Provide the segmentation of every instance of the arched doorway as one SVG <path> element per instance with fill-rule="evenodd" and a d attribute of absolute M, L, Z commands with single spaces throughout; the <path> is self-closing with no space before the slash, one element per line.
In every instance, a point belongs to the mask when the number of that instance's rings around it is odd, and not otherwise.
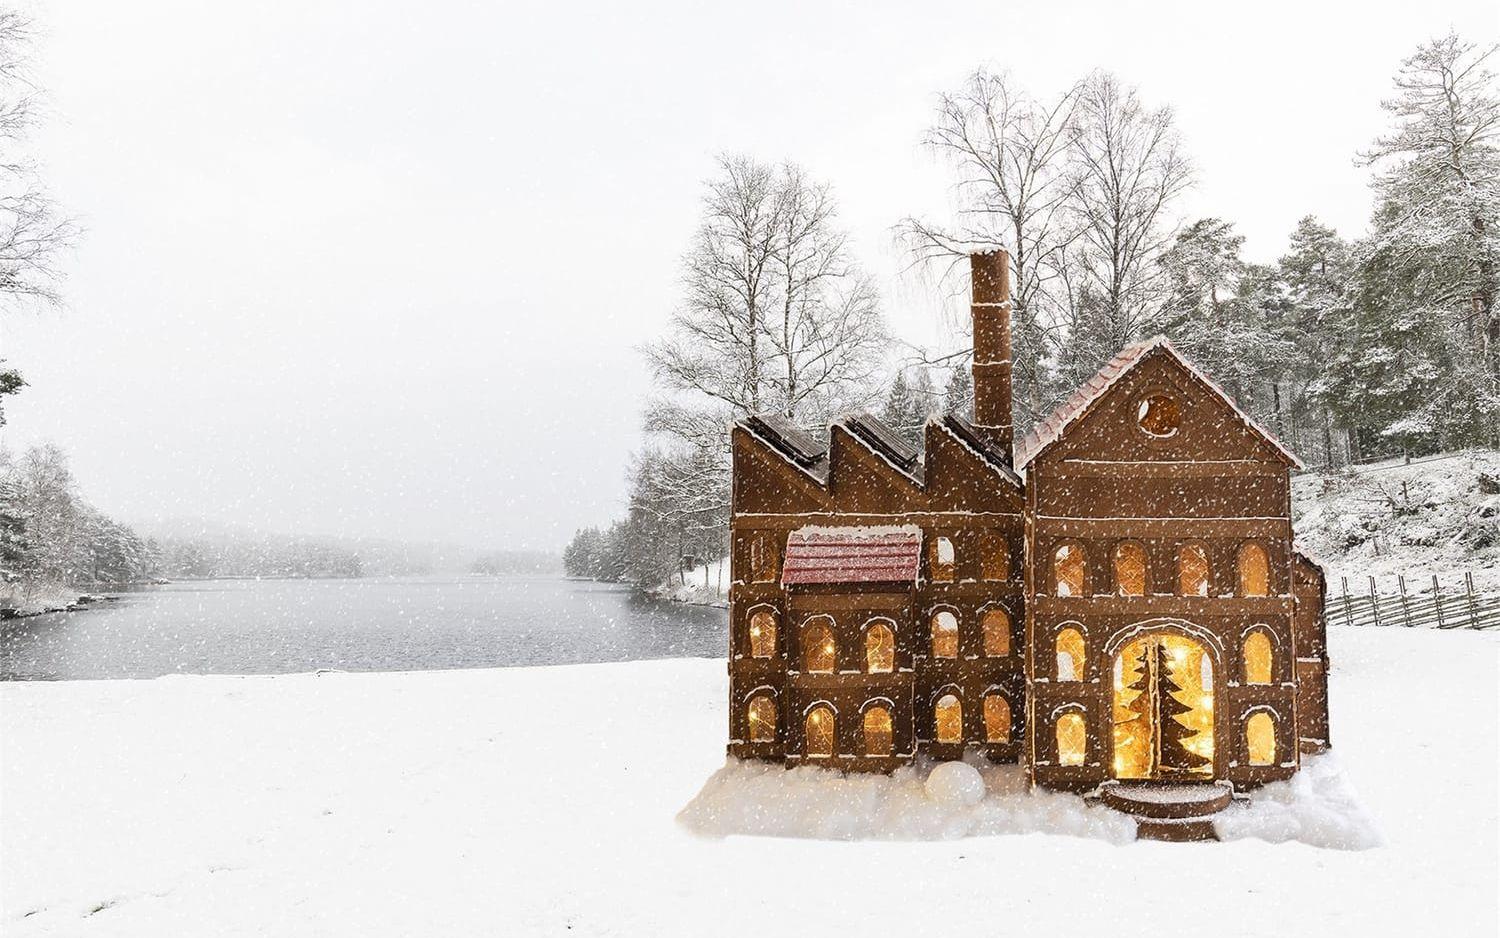
<path fill-rule="evenodd" d="M 1114 778 L 1186 781 L 1213 777 L 1215 666 L 1207 648 L 1195 639 L 1174 631 L 1160 630 L 1139 635 L 1124 643 L 1113 657 L 1113 745 L 1112 774 Z"/>

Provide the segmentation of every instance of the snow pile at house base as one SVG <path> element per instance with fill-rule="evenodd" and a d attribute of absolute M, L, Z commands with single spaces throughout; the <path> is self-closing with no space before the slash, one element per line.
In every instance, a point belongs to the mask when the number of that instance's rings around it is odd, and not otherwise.
<path fill-rule="evenodd" d="M 1258 839 L 1276 843 L 1296 841 L 1329 848 L 1363 850 L 1380 846 L 1383 841 L 1374 822 L 1359 804 L 1341 769 L 1335 752 L 1304 758 L 1301 770 L 1290 780 L 1268 784 L 1252 792 L 1248 803 L 1236 802 L 1214 819 L 1215 830 L 1221 840 Z"/>
<path fill-rule="evenodd" d="M 933 764 L 926 762 L 896 770 L 892 775 L 849 773 L 809 766 L 788 769 L 779 765 L 729 759 L 679 815 L 679 821 L 696 833 L 712 836 L 740 834 L 843 840 L 881 839 L 892 840 L 953 839 L 960 837 L 1034 833 L 1067 834 L 1122 844 L 1135 839 L 1133 820 L 1103 806 L 1088 805 L 1077 795 L 1028 790 L 1020 766 L 987 765 L 976 759 L 970 761 L 984 778 L 985 796 L 973 806 L 930 798 L 925 785 Z"/>
<path fill-rule="evenodd" d="M 1072 794 L 1028 789 L 1020 766 L 991 764 L 976 755 L 965 760 L 978 769 L 984 784 L 983 798 L 973 805 L 930 796 L 925 785 L 933 764 L 926 760 L 886 775 L 849 773 L 821 767 L 794 767 L 731 759 L 713 775 L 677 818 L 690 830 L 706 836 L 752 835 L 835 840 L 922 840 L 1039 833 L 1090 838 L 1120 844 L 1136 840 L 1134 821 L 1125 815 Z M 1332 754 L 1307 758 L 1297 778 L 1253 791 L 1250 803 L 1236 803 L 1219 816 L 1215 824 L 1222 840 L 1256 838 L 1272 842 L 1296 841 L 1332 849 L 1368 849 L 1381 843 L 1375 825 L 1355 799 Z"/>
<path fill-rule="evenodd" d="M 1330 598 L 1339 595 L 1344 578 L 1352 595 L 1368 591 L 1368 576 L 1376 577 L 1379 591 L 1396 593 L 1398 576 L 1405 576 L 1408 592 L 1431 592 L 1431 575 L 1438 575 L 1443 592 L 1464 590 L 1464 573 L 1472 573 L 1476 591 L 1500 592 L 1500 454 L 1492 450 L 1474 450 L 1404 463 L 1398 460 L 1350 468 L 1339 472 L 1302 474 L 1293 479 L 1294 526 L 1298 545 L 1326 566 Z"/>

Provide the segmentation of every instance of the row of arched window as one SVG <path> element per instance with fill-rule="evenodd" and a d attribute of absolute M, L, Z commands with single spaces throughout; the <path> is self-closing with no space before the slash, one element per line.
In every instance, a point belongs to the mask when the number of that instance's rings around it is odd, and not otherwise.
<path fill-rule="evenodd" d="M 1148 589 L 1148 566 L 1145 546 L 1139 541 L 1122 541 L 1115 545 L 1112 555 L 1115 593 L 1122 596 L 1145 596 Z M 1055 549 L 1052 562 L 1054 594 L 1060 597 L 1088 596 L 1088 563 L 1083 546 L 1074 540 L 1060 545 Z M 1199 542 L 1187 542 L 1178 547 L 1176 594 L 1183 596 L 1208 596 L 1210 588 L 1210 567 L 1206 545 Z M 1269 595 L 1269 564 L 1267 552 L 1261 544 L 1249 541 L 1240 547 L 1236 559 L 1238 586 L 1237 595 L 1243 597 L 1263 597 Z"/>
<path fill-rule="evenodd" d="M 809 707 L 804 717 L 805 754 L 809 757 L 830 757 L 837 754 L 837 713 L 830 704 L 820 702 Z M 862 711 L 863 756 L 887 756 L 892 754 L 893 738 L 891 708 L 884 703 L 871 700 Z M 747 703 L 746 715 L 750 743 L 774 742 L 776 738 L 778 715 L 776 700 L 769 692 L 755 693 Z M 946 693 L 937 700 L 934 707 L 933 737 L 938 743 L 955 744 L 963 742 L 963 704 L 958 694 Z M 1012 718 L 1009 701 L 999 693 L 986 693 L 981 700 L 986 743 L 1010 743 Z"/>
<path fill-rule="evenodd" d="M 840 654 L 832 617 L 819 615 L 810 618 L 802 625 L 801 638 L 801 670 L 812 673 L 832 673 L 838 669 Z M 895 648 L 894 621 L 884 618 L 872 618 L 864 627 L 864 648 L 865 670 L 870 673 L 887 673 L 894 670 Z M 1004 608 L 992 607 L 980 615 L 983 654 L 987 657 L 1005 657 L 1011 654 L 1011 620 Z M 956 614 L 947 608 L 933 612 L 930 621 L 930 647 L 933 658 L 954 659 L 959 655 L 959 626 Z M 768 659 L 776 654 L 777 616 L 769 609 L 758 609 L 751 614 L 748 629 L 751 657 Z"/>
<path fill-rule="evenodd" d="M 985 580 L 1005 580 L 1011 577 L 1011 563 L 1009 545 L 1004 535 L 998 531 L 983 531 L 978 538 L 980 577 Z M 936 536 L 929 541 L 928 553 L 930 577 L 935 582 L 952 582 L 956 577 L 958 561 L 954 540 L 946 536 Z"/>
<path fill-rule="evenodd" d="M 1267 630 L 1262 626 L 1251 630 L 1244 638 L 1242 647 L 1243 683 L 1251 685 L 1267 685 L 1273 682 L 1273 656 L 1271 639 Z M 1055 641 L 1055 680 L 1061 682 L 1085 680 L 1086 648 L 1084 637 L 1078 629 L 1067 626 L 1058 632 Z"/>
<path fill-rule="evenodd" d="M 1088 748 L 1088 736 L 1083 713 L 1076 711 L 1070 711 L 1058 715 L 1053 725 L 1059 765 L 1065 766 L 1079 766 L 1084 764 Z M 1247 717 L 1244 724 L 1244 735 L 1249 764 L 1253 766 L 1271 765 L 1275 762 L 1277 745 L 1274 719 L 1266 711 L 1256 711 Z"/>

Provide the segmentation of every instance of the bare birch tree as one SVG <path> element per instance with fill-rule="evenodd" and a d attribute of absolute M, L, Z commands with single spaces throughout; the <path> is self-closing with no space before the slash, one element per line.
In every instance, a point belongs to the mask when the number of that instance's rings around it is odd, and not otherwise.
<path fill-rule="evenodd" d="M 28 135 L 36 120 L 38 92 L 29 75 L 29 54 L 33 36 L 29 20 L 13 10 L 0 10 L 0 311 L 8 312 L 31 305 L 54 305 L 60 302 L 58 285 L 61 275 L 56 263 L 60 250 L 74 238 L 77 226 L 61 215 L 41 184 L 34 163 L 25 152 Z M 0 362 L 0 425 L 4 424 L 3 399 L 25 385 L 20 375 Z"/>
<path fill-rule="evenodd" d="M 675 549 L 705 556 L 722 547 L 728 512 L 729 484 L 728 426 L 732 419 L 752 413 L 778 412 L 802 423 L 821 423 L 842 410 L 870 403 L 878 393 L 876 377 L 887 342 L 873 285 L 852 257 L 830 188 L 794 165 L 770 166 L 743 156 L 725 156 L 705 193 L 703 220 L 683 261 L 683 301 L 672 317 L 668 336 L 643 348 L 660 394 L 646 406 L 644 425 L 652 444 L 632 472 L 631 531 L 650 532 L 651 544 L 639 543 L 631 552 L 659 556 L 665 541 Z M 654 575 L 655 566 L 644 564 L 645 575 Z"/>
<path fill-rule="evenodd" d="M 1119 348 L 1141 337 L 1142 328 L 1155 318 L 1165 297 L 1166 282 L 1160 260 L 1172 243 L 1177 230 L 1170 213 L 1176 199 L 1192 184 L 1192 171 L 1175 129 L 1171 110 L 1146 108 L 1133 88 L 1124 87 L 1112 74 L 1094 73 L 1083 83 L 1077 118 L 1078 132 L 1071 137 L 1070 162 L 1075 175 L 1071 205 L 1081 234 L 1068 255 L 1071 311 L 1068 354 L 1062 363 L 1067 379 L 1081 381 Z"/>
<path fill-rule="evenodd" d="M 909 216 L 898 228 L 919 262 L 953 265 L 971 251 L 1002 246 L 1009 252 L 1013 271 L 1013 357 L 1018 422 L 1024 426 L 1039 420 L 1048 404 L 1044 364 L 1054 352 L 1063 315 L 1051 287 L 1063 248 L 1077 235 L 1068 210 L 1076 182 L 1067 167 L 1068 148 L 1081 89 L 1077 85 L 1049 100 L 1039 101 L 1017 86 L 1008 73 L 977 70 L 959 91 L 940 96 L 936 119 L 924 143 L 956 168 L 959 205 L 958 221 L 950 227 Z"/>

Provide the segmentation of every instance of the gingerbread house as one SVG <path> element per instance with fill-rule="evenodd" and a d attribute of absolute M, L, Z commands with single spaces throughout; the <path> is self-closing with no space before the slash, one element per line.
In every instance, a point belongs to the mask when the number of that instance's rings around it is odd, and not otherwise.
<path fill-rule="evenodd" d="M 1323 572 L 1293 547 L 1289 476 L 1299 461 L 1162 337 L 1128 346 L 1022 440 L 1011 433 L 1009 258 L 999 251 L 971 256 L 975 402 L 972 421 L 951 413 L 927 422 L 922 455 L 868 414 L 845 415 L 819 439 L 778 415 L 751 416 L 733 427 L 732 554 L 729 753 L 740 758 L 884 772 L 923 756 L 946 761 L 974 752 L 999 762 L 1020 762 L 1034 786 L 1091 793 L 1115 783 L 1210 783 L 1238 791 L 1294 774 L 1301 756 L 1328 746 Z"/>

